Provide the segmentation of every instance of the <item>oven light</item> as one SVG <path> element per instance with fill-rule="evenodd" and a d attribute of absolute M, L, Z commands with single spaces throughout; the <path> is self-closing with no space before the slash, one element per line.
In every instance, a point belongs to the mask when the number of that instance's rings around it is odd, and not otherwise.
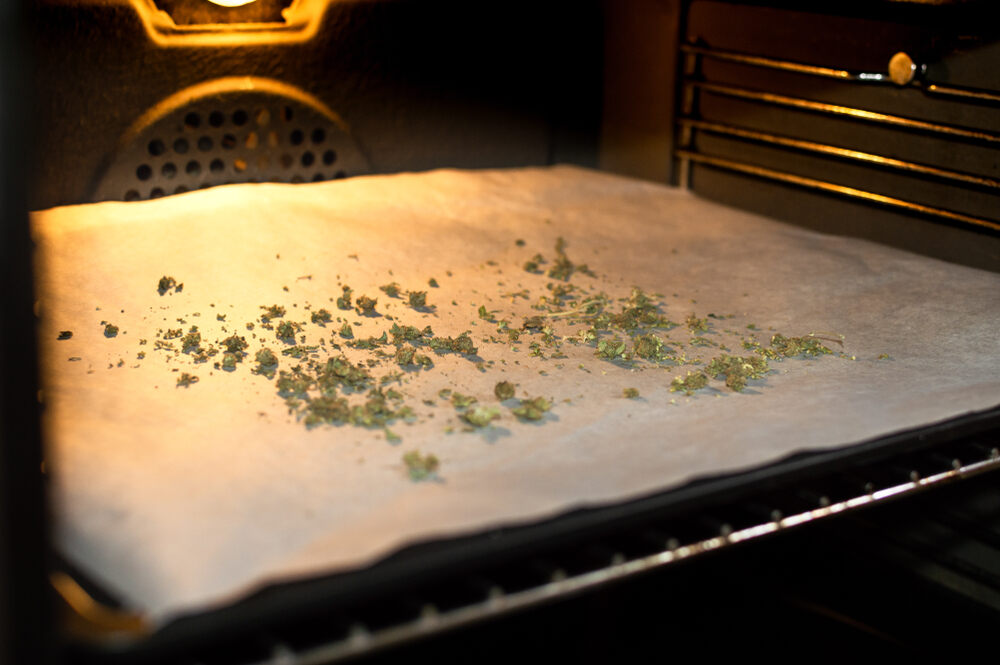
<path fill-rule="evenodd" d="M 217 5 L 225 7 L 237 7 L 246 5 L 251 3 L 256 0 L 207 0 L 210 2 Z"/>

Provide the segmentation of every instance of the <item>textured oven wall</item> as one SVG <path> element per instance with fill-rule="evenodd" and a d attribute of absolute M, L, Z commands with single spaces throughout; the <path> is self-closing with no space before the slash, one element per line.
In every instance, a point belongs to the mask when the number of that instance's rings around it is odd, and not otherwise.
<path fill-rule="evenodd" d="M 225 48 L 158 48 L 148 39 L 128 0 L 39 0 L 30 6 L 39 55 L 34 76 L 41 90 L 33 112 L 43 130 L 35 147 L 39 156 L 31 177 L 31 209 L 87 201 L 94 177 L 124 130 L 146 109 L 181 88 L 217 77 L 251 75 L 281 79 L 318 96 L 346 120 L 378 173 L 449 166 L 470 168 L 519 166 L 565 162 L 596 166 L 600 104 L 602 51 L 599 1 L 478 3 L 449 0 L 333 1 L 317 38 L 306 44 Z"/>

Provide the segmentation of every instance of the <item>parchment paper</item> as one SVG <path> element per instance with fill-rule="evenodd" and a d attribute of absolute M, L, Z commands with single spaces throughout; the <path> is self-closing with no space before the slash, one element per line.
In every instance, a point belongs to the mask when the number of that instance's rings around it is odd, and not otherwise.
<path fill-rule="evenodd" d="M 459 534 L 663 490 L 700 476 L 760 465 L 798 451 L 840 446 L 1000 404 L 1000 277 L 859 241 L 810 233 L 702 200 L 682 191 L 574 168 L 392 175 L 310 185 L 237 185 L 141 203 L 109 203 L 53 209 L 32 216 L 38 248 L 47 466 L 54 487 L 55 537 L 63 555 L 155 622 L 231 601 L 266 582 L 363 566 L 416 539 Z M 401 389 L 418 414 L 416 423 L 391 425 L 403 442 L 393 446 L 379 429 L 325 426 L 309 429 L 289 415 L 271 380 L 251 373 L 248 361 L 229 374 L 153 348 L 158 329 L 198 325 L 207 340 L 239 332 L 256 348 L 282 346 L 260 324 L 260 305 L 284 304 L 311 344 L 336 342 L 337 321 L 323 329 L 307 322 L 319 306 L 360 324 L 357 336 L 377 335 L 391 324 L 385 317 L 364 318 L 335 309 L 340 282 L 379 299 L 378 311 L 403 324 L 430 325 L 439 336 L 471 330 L 484 366 L 454 354 L 434 356 L 434 369 L 408 373 Z M 772 363 L 773 373 L 739 395 L 716 385 L 689 397 L 669 390 L 670 380 L 695 367 L 640 362 L 631 368 L 596 359 L 593 346 L 564 344 L 562 359 L 531 357 L 528 334 L 516 348 L 487 341 L 497 327 L 476 316 L 481 304 L 517 325 L 552 280 L 520 268 L 537 251 L 551 260 L 560 235 L 573 262 L 587 262 L 597 278 L 576 274 L 571 283 L 620 298 L 634 285 L 664 294 L 664 313 L 675 321 L 713 313 L 711 339 L 719 343 L 755 333 L 765 345 L 773 331 L 797 335 L 821 330 L 846 336 L 834 355 Z M 556 405 L 543 423 L 519 423 L 508 410 L 487 430 L 464 433 L 454 407 L 436 395 L 447 387 L 496 405 L 492 387 L 502 378 L 516 383 L 519 396 L 549 395 Z M 401 461 L 402 452 L 417 449 L 438 455 L 442 464 L 436 481 L 411 482 Z M 389 281 L 426 291 L 434 312 L 417 312 L 376 289 Z M 692 347 L 684 325 L 661 335 L 694 356 L 712 350 Z M 155 285 L 166 274 L 185 284 L 182 292 L 158 295 Z M 201 381 L 187 388 L 177 387 L 177 370 L 194 372 Z M 118 337 L 105 338 L 102 319 L 120 326 Z M 623 399 L 624 387 L 636 387 L 641 398 Z M 526 288 L 531 298 L 501 297 Z M 73 330 L 72 339 L 56 341 L 60 330 Z"/>

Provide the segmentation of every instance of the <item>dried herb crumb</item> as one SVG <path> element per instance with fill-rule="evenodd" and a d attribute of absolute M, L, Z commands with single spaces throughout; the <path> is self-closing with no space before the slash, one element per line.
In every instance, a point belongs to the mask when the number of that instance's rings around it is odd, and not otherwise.
<path fill-rule="evenodd" d="M 508 381 L 502 381 L 497 383 L 494 389 L 494 393 L 498 400 L 502 401 L 513 398 L 515 394 L 515 385 Z"/>
<path fill-rule="evenodd" d="M 391 297 L 398 297 L 401 291 L 401 288 L 399 284 L 395 282 L 391 282 L 378 288 Z"/>
<path fill-rule="evenodd" d="M 196 383 L 199 381 L 199 377 L 185 372 L 177 379 L 176 385 L 179 387 L 187 387 L 194 383 Z"/>
<path fill-rule="evenodd" d="M 357 298 L 356 303 L 357 313 L 368 316 L 375 315 L 375 308 L 377 304 L 377 298 L 373 299 L 363 295 Z"/>
<path fill-rule="evenodd" d="M 411 308 L 421 308 L 426 306 L 426 302 L 427 292 L 423 291 L 411 291 L 408 295 L 408 303 Z"/>
<path fill-rule="evenodd" d="M 117 336 L 119 331 L 119 327 L 110 323 L 105 323 L 104 336 L 110 338 Z"/>
<path fill-rule="evenodd" d="M 500 418 L 501 414 L 500 410 L 497 406 L 480 405 L 467 410 L 460 416 L 464 421 L 473 426 L 479 428 L 487 426 L 494 420 Z"/>
<path fill-rule="evenodd" d="M 439 288 L 439 285 L 436 279 L 432 277 L 428 281 L 428 286 L 434 288 Z"/>
<path fill-rule="evenodd" d="M 167 276 L 162 276 L 158 282 L 157 292 L 162 296 L 171 289 L 177 287 L 177 283 L 174 277 Z M 184 286 L 182 285 L 176 290 L 178 290 Z"/>
<path fill-rule="evenodd" d="M 407 469 L 410 479 L 417 482 L 425 480 L 433 476 L 439 468 L 440 464 L 438 458 L 432 454 L 422 455 L 419 451 L 415 450 L 406 453 L 402 456 L 402 460 Z"/>
<path fill-rule="evenodd" d="M 670 388 L 670 392 L 677 392 L 682 391 L 689 395 L 696 391 L 706 387 L 708 384 L 708 376 L 701 372 L 691 372 L 689 371 L 685 377 L 675 377 L 672 382 Z"/>
<path fill-rule="evenodd" d="M 73 337 L 73 332 L 68 330 L 60 331 L 58 334 L 57 340 L 67 340 Z"/>
<path fill-rule="evenodd" d="M 552 401 L 540 396 L 532 399 L 520 399 L 520 405 L 512 410 L 515 416 L 523 420 L 535 421 L 543 419 L 545 413 L 551 409 Z"/>
<path fill-rule="evenodd" d="M 639 390 L 635 388 L 630 387 L 623 390 L 623 397 L 630 399 L 634 399 L 640 396 Z"/>
<path fill-rule="evenodd" d="M 311 313 L 311 322 L 319 324 L 324 324 L 332 320 L 332 315 L 327 309 L 321 309 Z"/>
<path fill-rule="evenodd" d="M 342 286 L 342 295 L 337 298 L 336 303 L 338 308 L 344 310 L 352 309 L 352 298 L 353 290 L 348 286 Z"/>

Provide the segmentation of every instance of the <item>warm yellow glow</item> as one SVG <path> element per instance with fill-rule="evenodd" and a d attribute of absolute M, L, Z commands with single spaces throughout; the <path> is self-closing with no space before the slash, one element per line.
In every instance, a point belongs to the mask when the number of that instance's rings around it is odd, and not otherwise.
<path fill-rule="evenodd" d="M 249 4 L 256 0 L 209 0 L 209 2 L 218 5 L 225 7 L 237 7 Z"/>

